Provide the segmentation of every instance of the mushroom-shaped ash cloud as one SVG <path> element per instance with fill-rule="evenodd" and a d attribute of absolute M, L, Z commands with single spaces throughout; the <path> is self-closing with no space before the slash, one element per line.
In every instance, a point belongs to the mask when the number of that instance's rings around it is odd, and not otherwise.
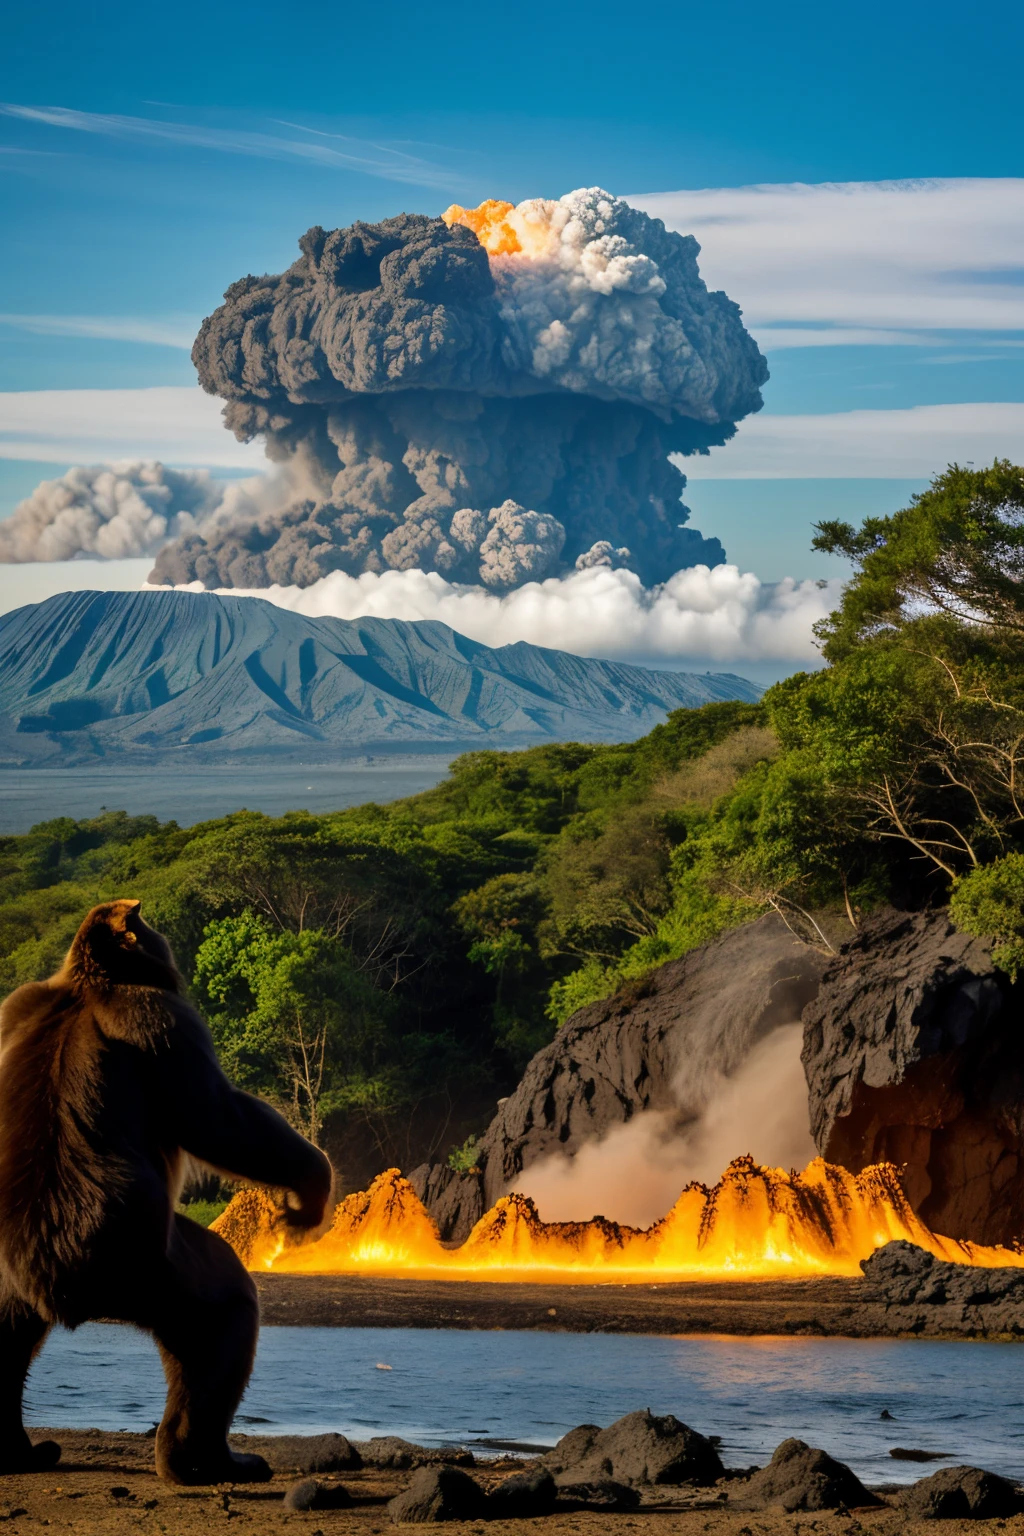
<path fill-rule="evenodd" d="M 697 270 L 698 244 L 597 188 L 559 199 L 450 208 L 440 220 L 413 215 L 302 236 L 300 259 L 282 276 L 241 279 L 202 328 L 192 353 L 204 388 L 226 399 L 226 424 L 243 440 L 264 434 L 269 458 L 287 467 L 295 495 L 255 520 L 223 518 L 162 550 L 152 580 L 222 586 L 308 585 L 335 570 L 351 575 L 415 567 L 438 571 L 449 580 L 506 590 L 586 561 L 628 563 L 649 584 L 682 567 L 723 561 L 721 545 L 685 528 L 684 479 L 667 455 L 700 452 L 729 440 L 740 417 L 759 408 L 767 367 L 731 299 L 708 291 Z"/>

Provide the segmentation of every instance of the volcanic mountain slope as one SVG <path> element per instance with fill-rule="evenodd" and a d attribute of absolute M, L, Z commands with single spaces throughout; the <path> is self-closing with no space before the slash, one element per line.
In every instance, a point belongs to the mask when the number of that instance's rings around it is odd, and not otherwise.
<path fill-rule="evenodd" d="M 637 737 L 665 718 L 668 711 L 725 699 L 755 700 L 761 691 L 738 676 L 660 672 L 574 656 L 521 643 L 493 650 L 432 621 L 309 619 L 257 599 L 184 592 L 104 593 L 66 593 L 0 617 L 0 763 L 88 761 L 113 755 L 152 758 L 189 747 L 192 756 L 240 752 L 313 755 L 392 744 L 512 747 L 550 740 L 619 741 Z"/>

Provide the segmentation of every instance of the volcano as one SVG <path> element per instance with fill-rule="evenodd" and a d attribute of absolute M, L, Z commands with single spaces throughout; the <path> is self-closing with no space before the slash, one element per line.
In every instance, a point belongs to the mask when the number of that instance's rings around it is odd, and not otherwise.
<path fill-rule="evenodd" d="M 618 741 L 634 739 L 664 720 L 670 710 L 725 699 L 757 700 L 761 690 L 738 676 L 657 672 L 518 643 L 491 650 L 437 622 L 304 617 L 261 600 L 192 592 L 84 592 L 63 594 L 0 617 L 0 761 L 67 764 L 114 756 L 147 759 L 263 754 L 329 758 L 349 750 L 394 746 L 515 747 L 555 740 Z"/>

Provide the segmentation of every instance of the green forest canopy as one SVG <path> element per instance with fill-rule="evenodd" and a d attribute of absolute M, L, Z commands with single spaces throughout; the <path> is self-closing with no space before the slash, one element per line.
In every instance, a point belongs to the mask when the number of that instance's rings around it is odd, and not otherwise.
<path fill-rule="evenodd" d="M 444 784 L 404 801 L 317 815 L 299 811 L 277 818 L 244 811 L 186 829 L 118 811 L 80 822 L 62 817 L 0 842 L 0 984 L 4 991 L 56 968 L 84 912 L 97 901 L 131 894 L 171 940 L 194 997 L 209 1019 L 225 1066 L 242 1085 L 272 1098 L 319 1140 L 356 1135 L 372 1143 L 378 1166 L 435 1152 L 449 1128 L 482 1129 L 494 1100 L 571 1012 L 733 925 L 774 909 L 807 941 L 833 950 L 876 903 L 949 904 L 960 926 L 995 940 L 997 961 L 1014 975 L 1024 964 L 1024 471 L 1000 461 L 984 472 L 953 467 L 904 510 L 863 524 L 821 523 L 815 546 L 853 559 L 854 575 L 820 636 L 826 667 L 776 684 L 759 704 L 726 703 L 679 711 L 637 743 L 603 746 L 570 744 L 461 756 Z"/>

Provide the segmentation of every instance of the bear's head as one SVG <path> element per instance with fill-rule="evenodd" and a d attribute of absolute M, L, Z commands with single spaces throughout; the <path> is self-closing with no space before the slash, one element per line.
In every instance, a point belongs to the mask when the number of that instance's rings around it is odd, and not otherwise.
<path fill-rule="evenodd" d="M 176 992 L 180 991 L 180 979 L 170 947 L 162 935 L 145 923 L 140 914 L 141 903 L 137 900 L 123 899 L 96 906 L 89 912 L 78 931 L 67 956 L 62 973 L 74 983 L 103 991 L 122 985 L 157 987 Z"/>

